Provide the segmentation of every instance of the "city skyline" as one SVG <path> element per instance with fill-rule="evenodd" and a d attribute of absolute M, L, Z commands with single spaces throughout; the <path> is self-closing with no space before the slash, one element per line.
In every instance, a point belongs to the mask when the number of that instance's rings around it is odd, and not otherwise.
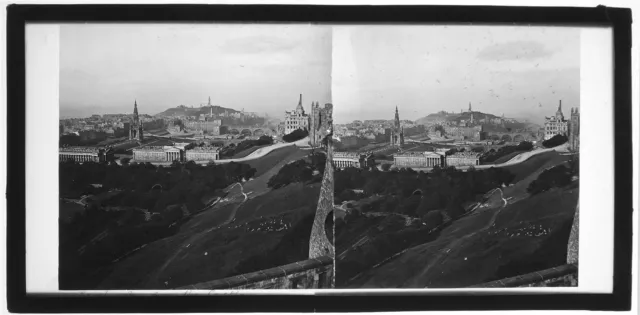
<path fill-rule="evenodd" d="M 294 109 L 298 102 L 298 94 L 303 94 L 303 104 L 308 110 L 312 101 L 331 103 L 331 31 L 328 27 L 311 25 L 243 24 L 81 24 L 83 25 L 61 25 L 60 48 L 60 114 L 65 117 L 84 117 L 93 114 L 130 113 L 135 99 L 138 103 L 140 114 L 154 115 L 167 109 L 182 105 L 197 107 L 208 102 L 209 96 L 213 105 L 280 117 L 284 115 L 284 111 Z"/>
<path fill-rule="evenodd" d="M 467 109 L 469 102 L 478 111 L 515 118 L 530 118 L 533 122 L 542 123 L 545 115 L 555 112 L 561 99 L 566 116 L 570 107 L 579 107 L 580 55 L 580 29 L 565 27 L 493 26 L 386 26 L 338 26 L 333 28 L 333 58 L 332 91 L 336 109 L 336 123 L 347 123 L 355 120 L 392 119 L 395 107 L 399 106 L 401 119 L 414 120 L 439 111 L 456 112 Z"/>

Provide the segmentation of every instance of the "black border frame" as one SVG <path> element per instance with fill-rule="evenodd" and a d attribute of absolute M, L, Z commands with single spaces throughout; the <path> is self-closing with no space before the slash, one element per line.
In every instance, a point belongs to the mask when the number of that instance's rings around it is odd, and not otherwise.
<path fill-rule="evenodd" d="M 8 133 L 7 162 L 7 298 L 9 311 L 22 313 L 133 312 L 285 312 L 465 310 L 629 310 L 631 306 L 632 221 L 632 200 L 631 83 L 631 9 L 599 6 L 595 8 L 468 6 L 362 6 L 294 5 L 13 5 L 7 6 L 7 129 Z M 25 23 L 66 22 L 89 22 L 275 22 L 279 23 L 296 22 L 341 24 L 396 23 L 424 23 L 472 24 L 476 23 L 599 26 L 613 27 L 614 61 L 614 155 L 615 197 L 614 231 L 614 285 L 612 294 L 526 294 L 516 293 L 503 295 L 435 293 L 422 294 L 408 293 L 320 293 L 315 296 L 270 295 L 254 296 L 139 296 L 63 296 L 26 294 L 25 237 L 25 69 Z"/>

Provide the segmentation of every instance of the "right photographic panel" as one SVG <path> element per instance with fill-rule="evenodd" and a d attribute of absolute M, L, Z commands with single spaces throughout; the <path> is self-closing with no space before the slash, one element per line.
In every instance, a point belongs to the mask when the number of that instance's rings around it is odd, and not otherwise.
<path fill-rule="evenodd" d="M 335 237 L 335 287 L 345 289 L 381 288 L 484 288 L 507 287 L 569 287 L 578 285 L 578 233 L 580 101 L 580 29 L 567 27 L 465 25 L 346 25 L 333 27 L 332 98 L 335 103 L 333 141 Z"/>

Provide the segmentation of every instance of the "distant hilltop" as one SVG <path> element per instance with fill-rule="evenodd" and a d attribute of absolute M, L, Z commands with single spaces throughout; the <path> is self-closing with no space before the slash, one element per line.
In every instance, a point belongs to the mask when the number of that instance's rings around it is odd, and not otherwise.
<path fill-rule="evenodd" d="M 457 113 L 441 111 L 442 112 L 433 113 L 419 119 L 414 122 L 417 124 L 422 124 L 431 123 L 439 121 L 453 121 L 458 122 L 462 120 L 469 120 L 471 117 L 471 112 L 467 111 L 461 113 Z M 473 116 L 474 120 L 478 121 L 484 119 L 488 121 L 493 119 L 497 119 L 504 118 L 492 114 L 484 113 L 476 111 L 473 111 Z"/>
<path fill-rule="evenodd" d="M 155 115 L 156 117 L 179 116 L 198 116 L 201 114 L 207 114 L 222 115 L 226 112 L 229 116 L 229 114 L 235 114 L 241 112 L 234 109 L 222 107 L 217 105 L 210 105 L 198 107 L 192 107 L 181 105 L 174 108 L 170 108 L 162 112 Z"/>

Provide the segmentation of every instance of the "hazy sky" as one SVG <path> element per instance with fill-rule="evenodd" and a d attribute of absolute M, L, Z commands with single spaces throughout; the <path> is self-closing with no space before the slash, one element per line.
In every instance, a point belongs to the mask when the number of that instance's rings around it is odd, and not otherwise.
<path fill-rule="evenodd" d="M 562 100 L 564 114 L 568 117 L 571 107 L 579 107 L 580 55 L 580 32 L 577 28 L 509 26 L 340 26 L 333 28 L 333 73 L 332 91 L 335 123 L 343 123 L 358 119 L 393 119 L 396 104 L 399 108 L 400 118 L 413 120 L 441 110 L 460 112 L 467 109 L 470 101 L 474 110 L 517 118 L 528 118 L 539 123 L 545 115 L 549 116 L 555 113 L 559 100 Z"/>
<path fill-rule="evenodd" d="M 313 100 L 322 104 L 331 102 L 331 27 L 314 25 L 236 24 L 232 25 L 182 24 L 76 24 L 61 26 L 60 45 L 60 116 L 85 116 L 95 113 L 132 113 L 134 100 L 137 99 L 140 113 L 154 114 L 182 104 L 198 106 L 210 96 L 213 104 L 232 108 L 283 117 L 285 110 L 295 109 L 301 92 L 303 96 L 303 104 L 308 111 Z"/>

